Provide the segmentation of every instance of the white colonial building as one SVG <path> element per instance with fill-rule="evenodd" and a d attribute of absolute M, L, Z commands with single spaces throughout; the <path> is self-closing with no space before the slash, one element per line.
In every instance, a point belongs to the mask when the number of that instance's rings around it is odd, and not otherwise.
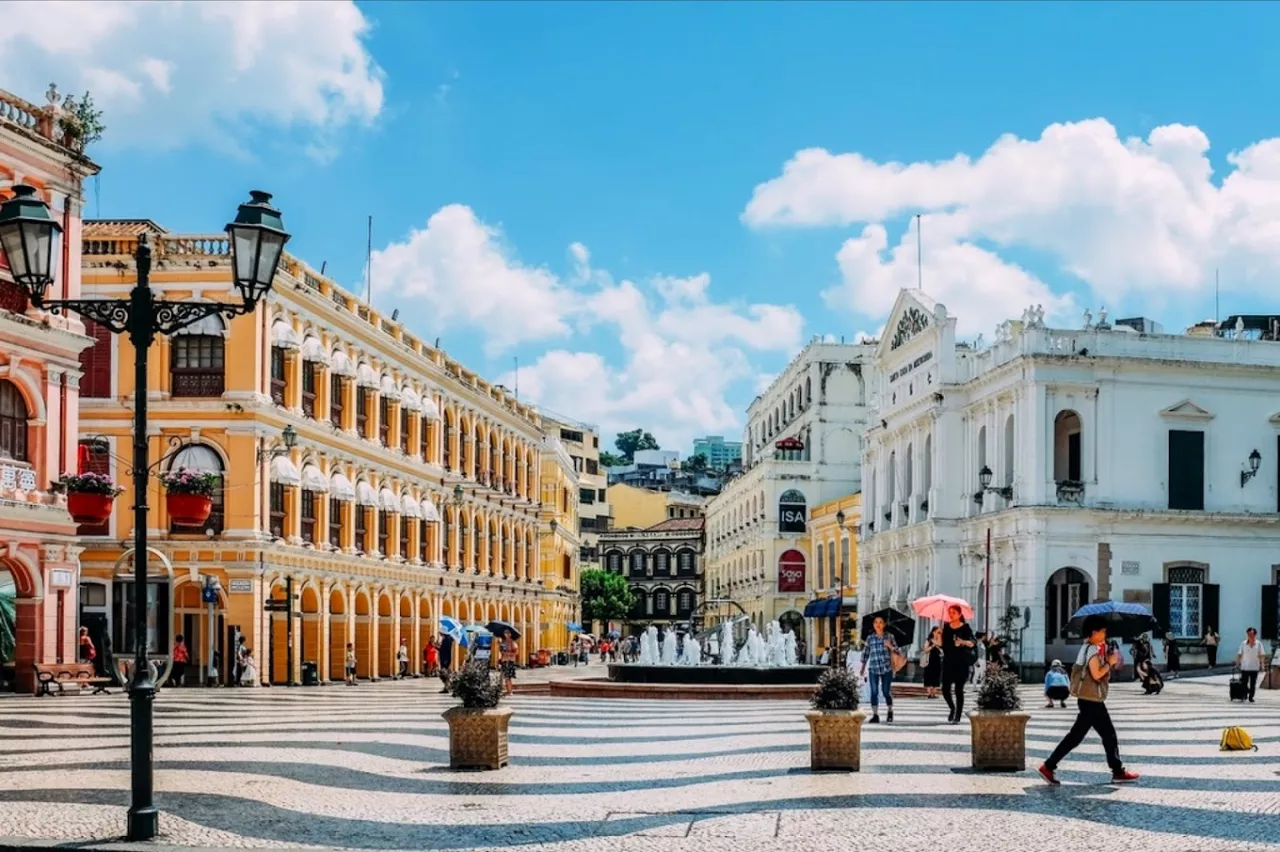
<path fill-rule="evenodd" d="M 872 395 L 865 453 L 860 588 L 866 611 L 885 605 L 908 611 L 910 600 L 929 593 L 958 594 L 974 603 L 979 628 L 1009 613 L 1008 625 L 1022 640 L 1022 660 L 1033 668 L 1070 650 L 1063 623 L 1079 605 L 1099 598 L 1146 603 L 1169 631 L 1193 646 L 1210 626 L 1220 631 L 1228 648 L 1251 624 L 1275 640 L 1280 568 L 1280 343 L 1252 338 L 1246 330 L 1182 335 L 1139 332 L 1155 327 L 1146 321 L 1092 322 L 1087 312 L 1081 329 L 1047 329 L 1038 308 L 1000 326 L 991 347 L 956 342 L 954 318 L 919 290 L 900 294 L 874 358 L 879 383 Z"/>
<path fill-rule="evenodd" d="M 732 599 L 745 608 L 759 629 L 776 618 L 803 632 L 802 613 L 814 586 L 809 555 L 808 512 L 812 506 L 859 489 L 862 435 L 866 425 L 867 396 L 870 388 L 864 369 L 875 349 L 869 345 L 824 343 L 815 338 L 749 407 L 743 442 L 744 473 L 728 482 L 706 508 L 708 598 Z"/>

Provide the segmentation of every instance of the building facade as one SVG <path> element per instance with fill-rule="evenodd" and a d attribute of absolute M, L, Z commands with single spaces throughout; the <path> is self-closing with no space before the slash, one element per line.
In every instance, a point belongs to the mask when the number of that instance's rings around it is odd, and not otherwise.
<path fill-rule="evenodd" d="M 636 600 L 635 606 L 627 622 L 630 635 L 638 635 L 653 624 L 665 630 L 673 625 L 688 625 L 704 599 L 704 520 L 700 518 L 678 518 L 663 521 L 644 529 L 619 529 L 603 534 L 600 540 L 607 570 L 626 577 Z"/>
<path fill-rule="evenodd" d="M 598 534 L 611 528 L 611 510 L 607 498 L 607 474 L 599 465 L 599 427 L 550 417 L 543 411 L 544 428 L 549 432 L 558 429 L 559 438 L 573 462 L 579 481 L 578 528 L 580 541 L 579 569 L 601 569 L 603 564 L 598 545 Z"/>
<path fill-rule="evenodd" d="M 80 374 L 79 354 L 89 342 L 79 319 L 32 308 L 24 290 L 13 281 L 7 257 L 0 248 L 0 549 L 0 595 L 14 598 L 14 654 L 11 660 L 0 659 L 0 681 L 11 680 L 23 692 L 34 689 L 34 664 L 74 662 L 77 658 L 76 617 L 79 595 L 79 550 L 75 526 L 66 510 L 65 497 L 51 492 L 51 485 L 64 473 L 76 473 Z M 80 297 L 80 241 L 83 179 L 99 169 L 71 145 L 60 130 L 58 100 L 51 89 L 50 103 L 41 108 L 0 90 L 0 202 L 12 196 L 14 185 L 33 186 L 63 230 L 54 247 L 50 300 Z"/>
<path fill-rule="evenodd" d="M 742 442 L 726 441 L 722 435 L 695 438 L 693 442 L 693 450 L 691 456 L 702 455 L 707 459 L 708 467 L 715 470 L 725 470 L 742 462 Z"/>
<path fill-rule="evenodd" d="M 544 618 L 540 625 L 541 648 L 565 650 L 571 639 L 567 624 L 580 622 L 579 573 L 579 555 L 582 541 L 579 532 L 579 498 L 580 482 L 575 463 L 559 436 L 559 429 L 552 426 L 552 433 L 543 436 L 541 446 L 541 498 L 538 515 L 539 519 L 540 561 L 544 601 L 542 609 Z"/>
<path fill-rule="evenodd" d="M 931 593 L 959 594 L 974 603 L 979 628 L 990 626 L 1022 640 L 1015 652 L 1033 672 L 1053 657 L 1066 658 L 1076 640 L 1064 628 L 1077 606 L 1097 598 L 1149 604 L 1161 625 L 1193 649 L 1210 626 L 1232 641 L 1251 624 L 1276 637 L 1280 493 L 1280 405 L 1280 343 L 1248 337 L 1225 322 L 1213 335 L 1147 334 L 1086 315 L 1080 329 L 1048 329 L 1038 308 L 999 325 L 992 346 L 977 348 L 955 341 L 955 319 L 921 292 L 902 292 L 876 351 L 877 375 L 866 453 L 860 582 L 863 599 L 905 610 L 912 598 Z"/>
<path fill-rule="evenodd" d="M 810 540 L 809 545 L 813 558 L 808 580 L 811 598 L 804 611 L 810 634 L 809 646 L 815 655 L 834 644 L 838 616 L 843 619 L 845 626 L 844 642 L 851 638 L 857 630 L 858 609 L 858 537 L 862 524 L 862 493 L 852 493 L 812 507 L 809 520 Z"/>
<path fill-rule="evenodd" d="M 732 599 L 745 608 L 759 630 L 776 618 L 795 631 L 802 630 L 802 613 L 809 599 L 810 538 L 808 524 L 810 507 L 859 490 L 861 479 L 861 442 L 866 423 L 869 360 L 875 348 L 866 345 L 823 343 L 816 339 L 801 351 L 766 391 L 750 404 L 744 436 L 744 472 L 726 483 L 722 491 L 707 505 L 708 583 L 711 597 Z"/>
<path fill-rule="evenodd" d="M 181 633 L 191 650 L 193 671 L 227 680 L 236 636 L 244 636 L 265 681 L 298 682 L 306 662 L 321 680 L 341 680 L 345 647 L 353 646 L 360 678 L 384 678 L 396 670 L 396 649 L 407 642 L 412 672 L 420 672 L 424 648 L 444 614 L 472 624 L 500 618 L 522 630 L 522 658 L 556 630 L 563 596 L 546 586 L 538 557 L 543 428 L 537 412 L 371 308 L 293 256 L 285 256 L 273 290 L 255 313 L 224 322 L 213 317 L 157 343 L 150 356 L 150 457 L 162 471 L 184 466 L 217 474 L 221 483 L 209 521 L 193 529 L 173 523 L 158 484 L 149 517 L 153 547 L 173 571 L 156 579 L 151 651 L 162 654 Z M 173 299 L 230 300 L 230 254 L 225 235 L 175 235 L 146 220 L 88 223 L 84 236 L 84 289 L 91 295 L 119 297 L 134 285 L 133 253 L 140 233 L 149 233 L 153 248 L 152 286 Z M 89 456 L 100 469 L 122 481 L 130 468 L 134 352 L 129 340 L 90 328 L 95 344 L 86 352 L 81 437 L 105 442 L 108 452 Z M 126 594 L 114 573 L 132 531 L 127 501 L 117 501 L 115 515 L 100 528 L 83 529 L 81 623 L 125 650 L 121 614 Z M 297 436 L 295 448 L 282 443 L 286 427 Z"/>
<path fill-rule="evenodd" d="M 706 498 L 694 494 L 678 491 L 659 491 L 620 483 L 607 486 L 608 504 L 611 508 L 613 527 L 620 529 L 643 529 L 656 525 L 664 520 L 676 518 L 703 518 Z"/>

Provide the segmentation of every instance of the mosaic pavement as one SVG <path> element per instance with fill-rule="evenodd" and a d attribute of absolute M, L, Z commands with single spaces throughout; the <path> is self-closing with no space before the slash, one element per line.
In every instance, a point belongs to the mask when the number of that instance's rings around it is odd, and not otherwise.
<path fill-rule="evenodd" d="M 157 785 L 166 845 L 192 847 L 411 849 L 648 850 L 836 849 L 905 852 L 946 849 L 1010 852 L 1074 849 L 1280 851 L 1280 692 L 1260 692 L 1256 705 L 1228 704 L 1221 679 L 1173 682 L 1159 698 L 1143 698 L 1132 684 L 1117 685 L 1111 703 L 1127 764 L 1144 776 L 1137 787 L 1113 787 L 1094 738 L 1060 767 L 1064 786 L 1050 789 L 1033 773 L 979 776 L 968 769 L 968 726 L 946 726 L 942 701 L 901 700 L 896 725 L 865 728 L 861 775 L 814 775 L 807 770 L 808 729 L 797 702 L 671 702 L 515 697 L 510 767 L 500 772 L 458 774 L 447 771 L 446 699 L 426 680 L 325 688 L 169 691 L 157 702 Z M 128 796 L 127 701 L 123 696 L 0 697 L 0 847 L 37 840 L 108 841 L 121 835 Z M 1028 746 L 1033 767 L 1052 748 L 1072 719 L 1071 710 L 1044 710 L 1031 692 Z M 1244 724 L 1260 747 L 1257 753 L 1219 753 L 1218 737 L 1225 724 Z"/>

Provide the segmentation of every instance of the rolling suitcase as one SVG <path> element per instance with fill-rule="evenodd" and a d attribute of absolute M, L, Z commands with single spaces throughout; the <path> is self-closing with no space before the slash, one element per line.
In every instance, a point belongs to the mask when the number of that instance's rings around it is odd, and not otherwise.
<path fill-rule="evenodd" d="M 1238 671 L 1232 675 L 1229 684 L 1229 699 L 1233 702 L 1237 701 L 1244 702 L 1247 697 L 1247 691 Z"/>

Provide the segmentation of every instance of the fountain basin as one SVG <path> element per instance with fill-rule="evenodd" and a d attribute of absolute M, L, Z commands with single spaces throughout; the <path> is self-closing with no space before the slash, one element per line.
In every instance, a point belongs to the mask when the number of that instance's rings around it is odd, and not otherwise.
<path fill-rule="evenodd" d="M 649 665 L 634 663 L 621 663 L 608 665 L 609 680 L 616 683 L 647 684 L 672 684 L 714 686 L 737 685 L 770 686 L 814 686 L 827 667 L 806 665 L 765 667 L 707 665 L 703 666 Z"/>
<path fill-rule="evenodd" d="M 620 682 L 601 678 L 579 678 L 565 681 L 551 681 L 548 686 L 549 694 L 554 697 L 604 699 L 687 700 L 780 700 L 807 701 L 816 689 L 816 684 L 769 684 L 659 683 Z"/>

